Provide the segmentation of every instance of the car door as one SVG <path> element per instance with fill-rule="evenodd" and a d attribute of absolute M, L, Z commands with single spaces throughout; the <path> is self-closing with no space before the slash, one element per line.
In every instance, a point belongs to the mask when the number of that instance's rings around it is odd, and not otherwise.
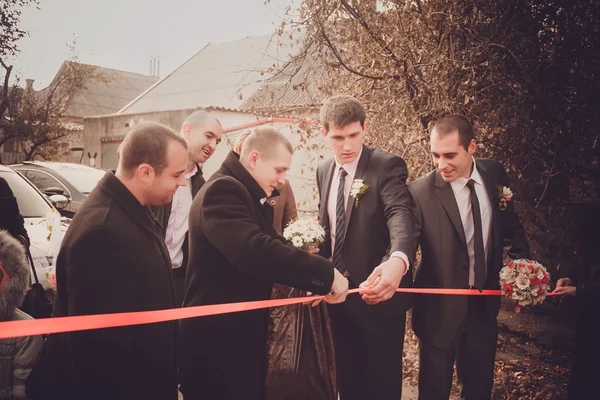
<path fill-rule="evenodd" d="M 72 199 L 72 195 L 68 188 L 52 175 L 44 171 L 30 169 L 22 170 L 21 168 L 20 172 L 24 173 L 26 177 L 44 193 L 48 196 L 55 194 L 62 194 L 70 201 L 66 208 L 59 210 L 63 215 L 72 216 L 74 212 L 71 205 Z"/>

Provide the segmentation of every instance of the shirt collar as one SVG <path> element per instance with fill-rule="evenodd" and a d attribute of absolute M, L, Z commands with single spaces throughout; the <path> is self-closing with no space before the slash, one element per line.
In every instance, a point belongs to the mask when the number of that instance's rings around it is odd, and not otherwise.
<path fill-rule="evenodd" d="M 344 164 L 343 165 L 338 162 L 337 158 L 335 158 L 336 170 L 336 175 L 339 175 L 339 171 L 340 167 L 343 167 L 344 169 L 350 177 L 354 177 L 355 174 L 362 154 L 363 148 L 363 146 L 361 146 L 361 150 L 357 156 L 352 162 Z"/>
<path fill-rule="evenodd" d="M 265 197 L 263 198 L 261 198 L 260 201 L 261 205 L 264 205 L 265 201 L 266 203 L 267 198 Z"/>
<path fill-rule="evenodd" d="M 185 174 L 185 179 L 187 180 L 192 178 L 199 170 L 198 166 L 199 165 L 195 164 L 193 169 L 189 172 Z"/>
<path fill-rule="evenodd" d="M 460 177 L 450 183 L 454 193 L 456 194 L 463 190 L 466 185 L 469 179 L 473 179 L 477 185 L 478 184 L 483 185 L 483 180 L 477 168 L 476 160 L 473 157 L 473 170 L 469 178 Z"/>

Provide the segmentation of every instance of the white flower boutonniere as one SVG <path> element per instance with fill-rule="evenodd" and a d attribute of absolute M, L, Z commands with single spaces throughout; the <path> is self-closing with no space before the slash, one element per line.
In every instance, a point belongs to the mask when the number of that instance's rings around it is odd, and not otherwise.
<path fill-rule="evenodd" d="M 498 188 L 499 206 L 501 210 L 505 210 L 507 208 L 508 202 L 512 200 L 513 194 L 509 187 L 502 186 L 498 186 Z"/>
<path fill-rule="evenodd" d="M 354 179 L 351 186 L 350 194 L 355 200 L 355 207 L 357 208 L 359 204 L 359 197 L 363 195 L 368 189 L 368 185 L 364 184 L 364 181 L 361 179 Z"/>

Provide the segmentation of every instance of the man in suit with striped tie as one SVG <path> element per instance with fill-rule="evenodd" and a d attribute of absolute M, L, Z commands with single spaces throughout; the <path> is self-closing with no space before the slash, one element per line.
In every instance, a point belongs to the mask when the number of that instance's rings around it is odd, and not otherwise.
<path fill-rule="evenodd" d="M 399 400 L 402 392 L 402 361 L 406 314 L 409 304 L 407 295 L 394 294 L 397 287 L 412 287 L 412 275 L 410 271 L 414 258 L 413 239 L 413 220 L 411 216 L 411 200 L 406 186 L 407 166 L 402 158 L 389 153 L 368 148 L 363 142 L 367 127 L 365 107 L 352 96 L 339 95 L 328 99 L 322 107 L 320 116 L 323 134 L 335 156 L 317 169 L 317 181 L 320 197 L 319 218 L 328 233 L 320 254 L 331 258 L 335 267 L 347 276 L 351 288 L 362 287 L 361 295 L 348 296 L 344 304 L 329 305 L 332 317 L 340 397 L 344 400 L 371 398 L 381 400 Z"/>

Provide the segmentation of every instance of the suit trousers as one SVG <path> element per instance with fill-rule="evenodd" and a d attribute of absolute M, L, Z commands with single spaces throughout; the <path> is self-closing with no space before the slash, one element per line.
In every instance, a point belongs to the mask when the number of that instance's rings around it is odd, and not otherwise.
<path fill-rule="evenodd" d="M 401 400 L 402 388 L 402 364 L 406 317 L 406 313 L 390 318 L 384 318 L 373 312 L 372 308 L 363 301 L 360 296 L 348 296 L 345 303 L 330 306 L 336 357 L 339 395 L 341 400 L 362 400 L 366 399 L 389 400 Z"/>
<path fill-rule="evenodd" d="M 484 298 L 472 296 L 468 302 L 469 312 L 463 328 L 452 347 L 447 349 L 441 349 L 434 346 L 425 339 L 420 341 L 420 367 L 418 387 L 419 387 L 419 400 L 445 400 L 449 399 L 451 391 L 454 365 L 456 361 L 457 376 L 461 389 L 461 399 L 472 400 L 483 400 L 491 398 L 494 374 L 494 367 L 498 333 L 496 315 L 486 314 Z"/>

